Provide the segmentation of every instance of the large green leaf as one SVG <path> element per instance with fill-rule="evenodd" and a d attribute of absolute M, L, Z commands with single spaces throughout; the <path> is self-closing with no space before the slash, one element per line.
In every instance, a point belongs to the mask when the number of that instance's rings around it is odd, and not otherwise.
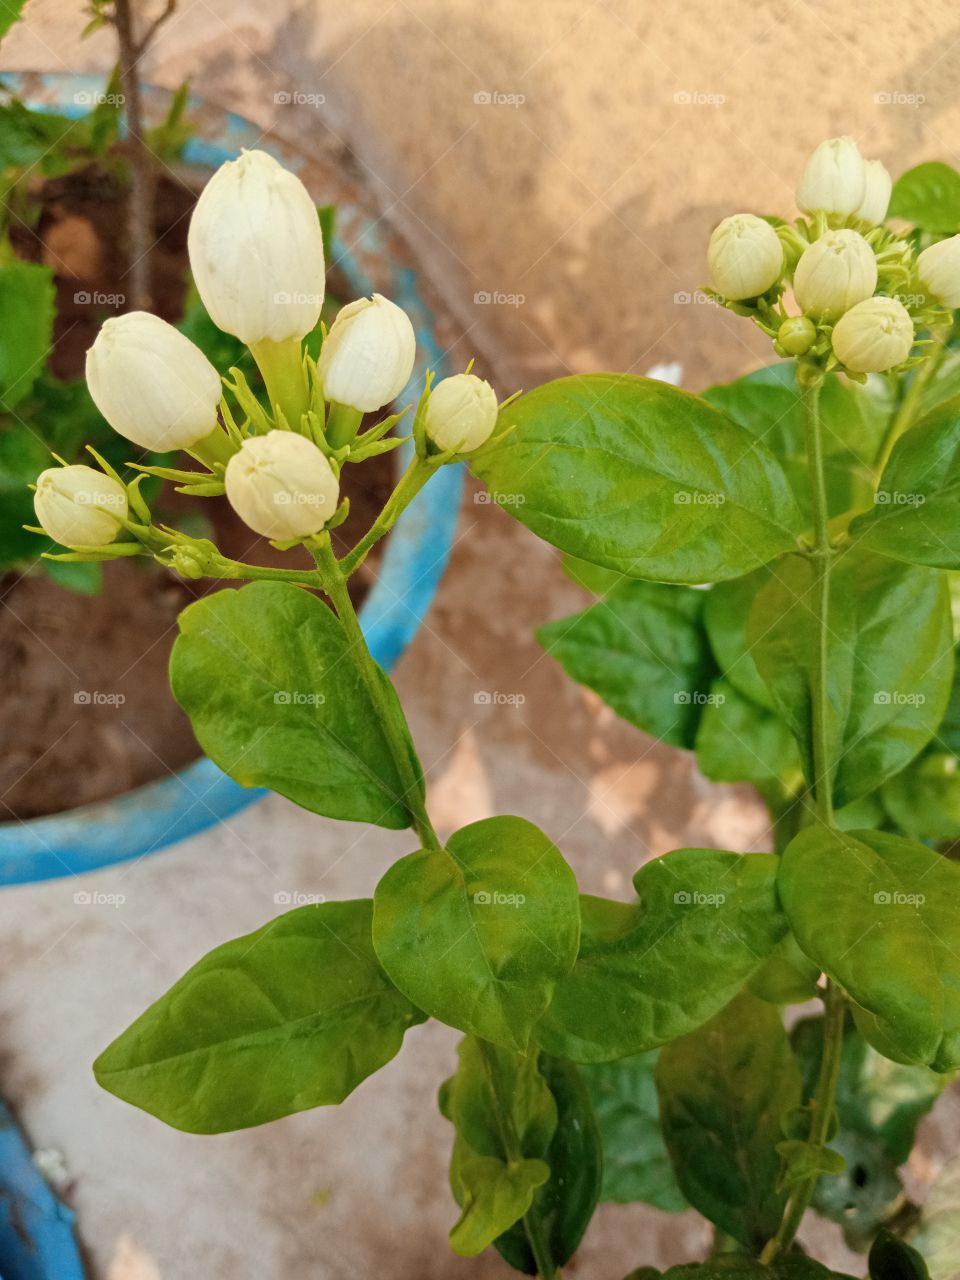
<path fill-rule="evenodd" d="M 903 173 L 894 185 L 887 217 L 907 221 L 926 231 L 944 233 L 960 232 L 960 173 L 946 163 L 935 161 L 920 164 Z"/>
<path fill-rule="evenodd" d="M 439 1104 L 442 1114 L 455 1126 L 455 1137 L 450 1174 L 451 1188 L 463 1213 L 449 1235 L 453 1249 L 463 1256 L 474 1256 L 496 1240 L 531 1209 L 536 1190 L 548 1182 L 551 1170 L 545 1159 L 557 1129 L 558 1113 L 554 1097 L 538 1069 L 537 1054 L 525 1055 L 467 1037 L 459 1047 L 457 1072 L 441 1086 Z"/>
<path fill-rule="evenodd" d="M 826 378 L 820 394 L 820 413 L 828 510 L 831 516 L 869 505 L 872 490 L 870 468 L 878 450 L 892 409 L 891 394 L 881 378 L 871 378 L 865 386 L 852 383 L 833 374 Z M 775 454 L 782 464 L 801 510 L 808 514 L 810 507 L 805 411 L 795 377 L 795 362 L 786 360 L 706 391 L 703 397 L 750 432 Z"/>
<path fill-rule="evenodd" d="M 778 1190 L 780 1159 L 777 1148 L 782 1139 L 781 1119 L 801 1102 L 801 1078 L 777 1007 L 743 993 L 705 1026 L 662 1049 L 656 1075 L 664 1137 L 681 1189 L 691 1204 L 722 1230 L 747 1247 L 758 1249 L 774 1234 L 781 1220 L 787 1189 Z"/>
<path fill-rule="evenodd" d="M 659 1051 L 651 1051 L 614 1062 L 584 1066 L 581 1070 L 589 1090 L 603 1145 L 603 1182 L 601 1200 L 621 1203 L 644 1202 L 666 1211 L 680 1211 L 689 1206 L 678 1186 L 661 1132 L 658 1101 L 654 1077 Z"/>
<path fill-rule="evenodd" d="M 20 19 L 26 0 L 0 0 L 0 39 L 4 36 L 13 24 Z"/>
<path fill-rule="evenodd" d="M 850 531 L 864 548 L 908 562 L 950 569 L 960 568 L 960 397 L 942 404 L 932 415 L 900 438 L 878 484 L 873 511 L 855 520 Z"/>
<path fill-rule="evenodd" d="M 173 694 L 191 719 L 198 742 L 217 765 L 243 786 L 267 786 L 306 808 L 329 817 L 375 823 L 392 829 L 411 826 L 404 786 L 361 673 L 339 621 L 320 599 L 287 583 L 256 582 L 237 590 L 224 590 L 197 601 L 179 615 L 180 634 L 173 648 L 170 667 Z M 413 755 L 402 713 L 386 674 L 379 672 L 383 688 Z"/>
<path fill-rule="evenodd" d="M 775 895 L 776 860 L 771 855 L 743 855 L 715 850 L 683 849 L 648 862 L 633 879 L 640 902 L 629 904 L 586 896 L 582 900 L 583 927 L 579 956 L 572 972 L 558 983 L 552 1002 L 535 1035 L 548 1052 L 580 1062 L 607 1062 L 649 1050 L 684 1035 L 708 1020 L 733 998 L 785 933 L 787 925 Z"/>
<path fill-rule="evenodd" d="M 580 1070 L 572 1063 L 541 1055 L 538 1067 L 553 1096 L 557 1112 L 557 1125 L 544 1158 L 550 1169 L 550 1179 L 537 1190 L 529 1212 L 536 1218 L 555 1265 L 559 1268 L 567 1263 L 578 1247 L 598 1201 L 603 1180 L 605 1155 L 589 1095 Z M 526 1233 L 521 1224 L 517 1224 L 495 1241 L 496 1248 L 514 1268 L 527 1274 L 537 1275 L 537 1268 Z"/>
<path fill-rule="evenodd" d="M 603 601 L 574 616 L 539 627 L 536 638 L 572 678 L 596 691 L 618 714 L 637 727 L 674 746 L 692 748 L 714 669 L 702 621 L 705 593 L 691 588 L 636 581 L 624 582 Z"/>
<path fill-rule="evenodd" d="M 798 835 L 783 854 L 778 882 L 779 895 L 801 948 L 843 987 L 860 1006 L 856 1019 L 862 1033 L 881 1053 L 900 1062 L 929 1065 L 942 1072 L 960 1065 L 960 867 L 925 846 L 900 837 L 875 831 L 837 832 L 816 825 Z"/>
<path fill-rule="evenodd" d="M 685 1264 L 673 1267 L 663 1274 L 662 1280 L 855 1280 L 846 1273 L 838 1273 L 828 1269 L 811 1258 L 796 1253 L 787 1258 L 782 1258 L 768 1265 L 740 1254 L 725 1254 L 703 1263 Z M 654 1276 L 646 1277 L 642 1271 L 637 1274 L 638 1280 L 654 1280 Z"/>
<path fill-rule="evenodd" d="M 505 509 L 536 534 L 574 556 L 641 578 L 696 583 L 738 576 L 794 548 L 804 523 L 781 466 L 766 446 L 699 398 L 657 381 L 624 375 L 600 374 L 558 379 L 534 390 L 502 411 L 501 424 L 510 434 L 481 448 L 471 457 L 471 467 Z"/>
<path fill-rule="evenodd" d="M 767 686 L 758 672 L 747 639 L 747 621 L 754 599 L 776 569 L 765 566 L 744 577 L 717 584 L 706 595 L 703 617 L 711 647 L 723 675 L 744 695 L 759 706 L 772 710 L 773 706 Z"/>
<path fill-rule="evenodd" d="M 880 793 L 883 808 L 900 832 L 915 839 L 926 840 L 951 840 L 960 837 L 960 775 L 957 756 L 944 752 L 928 752 L 908 764 L 906 769 L 887 781 Z"/>
<path fill-rule="evenodd" d="M 25 398 L 46 366 L 52 345 L 55 294 L 52 269 L 35 263 L 13 261 L 0 265 L 0 407 L 9 410 Z"/>
<path fill-rule="evenodd" d="M 843 806 L 874 790 L 914 758 L 932 737 L 947 705 L 953 678 L 953 643 L 948 590 L 944 575 L 932 569 L 900 564 L 883 557 L 850 551 L 837 560 L 832 571 L 827 632 L 828 674 L 826 730 L 829 756 L 835 766 L 834 791 L 836 805 Z M 757 596 L 748 623 L 748 641 L 776 708 L 794 731 L 808 782 L 813 780 L 811 673 L 818 637 L 813 566 L 804 556 L 785 559 Z"/>
<path fill-rule="evenodd" d="M 288 913 L 255 932 L 219 946 L 196 964 L 99 1056 L 93 1068 L 100 1086 L 178 1129 L 199 1133 L 219 1133 L 265 1123 L 304 1109 L 340 1102 L 363 1080 L 390 1060 L 399 1051 L 405 1031 L 425 1016 L 392 986 L 378 963 L 371 942 L 372 905 L 367 899 L 307 906 Z"/>
<path fill-rule="evenodd" d="M 695 744 L 698 767 L 706 777 L 719 782 L 748 781 L 762 783 L 770 780 L 799 777 L 799 758 L 796 744 L 785 721 L 775 713 L 755 703 L 744 695 L 728 680 L 720 679 L 713 685 L 701 718 Z"/>
<path fill-rule="evenodd" d="M 572 969 L 577 954 L 580 920 L 576 879 L 559 851 L 536 826 L 518 817 L 501 816 L 479 821 L 455 833 L 444 849 L 417 851 L 391 866 L 375 892 L 374 942 L 382 964 L 401 991 L 435 1018 L 500 1045 L 520 1049 L 527 1047 L 532 1029 L 547 1007 L 557 982 Z"/>

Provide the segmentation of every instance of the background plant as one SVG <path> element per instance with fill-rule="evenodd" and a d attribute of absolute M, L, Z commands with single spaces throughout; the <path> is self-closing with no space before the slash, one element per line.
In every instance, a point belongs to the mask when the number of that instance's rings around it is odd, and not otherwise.
<path fill-rule="evenodd" d="M 148 554 L 186 575 L 255 581 L 199 600 L 182 613 L 171 682 L 204 750 L 241 784 L 264 785 L 325 816 L 412 831 L 418 847 L 387 870 L 370 900 L 303 907 L 209 953 L 102 1053 L 94 1069 L 105 1088 L 181 1129 L 208 1134 L 240 1128 L 341 1099 L 397 1052 L 407 1028 L 433 1016 L 466 1035 L 439 1104 L 454 1130 L 450 1185 L 461 1210 L 450 1243 L 468 1257 L 493 1244 L 518 1271 L 554 1278 L 573 1255 L 600 1195 L 698 1207 L 718 1228 L 713 1260 L 671 1269 L 670 1279 L 816 1280 L 831 1274 L 794 1242 L 807 1205 L 847 1216 L 836 1180 L 872 1157 L 892 1171 L 910 1148 L 916 1123 L 960 1062 L 957 866 L 922 838 L 928 812 L 896 778 L 924 762 L 952 701 L 954 661 L 948 573 L 957 566 L 950 338 L 960 236 L 929 245 L 939 227 L 898 235 L 883 226 L 889 180 L 844 138 L 818 148 L 799 186 L 807 216 L 792 224 L 737 214 L 717 230 L 709 254 L 719 301 L 755 321 L 795 363 L 699 398 L 652 380 L 609 374 L 562 379 L 501 406 L 470 372 L 425 390 L 412 420 L 412 460 L 380 517 L 354 547 L 338 546 L 342 469 L 400 443 L 395 414 L 361 432 L 361 417 L 397 396 L 412 368 L 412 329 L 382 297 L 345 307 L 314 358 L 302 345 L 323 304 L 323 262 L 306 196 L 256 152 L 219 172 L 200 200 L 190 235 L 195 272 L 210 313 L 247 345 L 266 379 L 268 409 L 234 371 L 218 408 L 203 353 L 185 349 L 172 387 L 129 339 L 135 317 L 112 321 L 91 353 L 93 394 L 120 433 L 168 435 L 196 417 L 192 466 L 164 472 L 190 493 L 227 497 L 250 524 L 282 547 L 306 546 L 316 568 L 267 568 L 226 559 L 214 545 L 156 523 L 138 487 L 108 467 L 92 481 L 75 467 L 45 472 L 37 487 L 38 518 L 76 561 Z M 543 634 L 565 665 L 636 723 L 674 745 L 696 748 L 708 775 L 732 774 L 761 784 L 776 819 L 773 854 L 682 848 L 639 867 L 632 903 L 584 896 L 551 838 L 518 815 L 475 822 L 441 843 L 429 819 L 422 771 L 393 686 L 369 656 L 346 583 L 434 471 L 464 454 L 498 503 L 569 556 L 576 576 L 601 588 L 602 603 Z M 880 1202 L 856 1221 L 873 1280 L 925 1275 L 927 1265 Z M 824 1011 L 787 1031 L 781 1007 L 814 998 Z M 792 283 L 806 310 L 792 315 L 784 297 Z"/>

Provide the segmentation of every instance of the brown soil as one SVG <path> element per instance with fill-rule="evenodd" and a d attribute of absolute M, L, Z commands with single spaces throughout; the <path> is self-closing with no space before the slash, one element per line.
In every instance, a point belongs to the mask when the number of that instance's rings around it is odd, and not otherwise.
<path fill-rule="evenodd" d="M 94 598 L 59 588 L 42 573 L 7 574 L 0 583 L 0 672 L 4 693 L 0 714 L 0 819 L 28 819 L 114 796 L 183 767 L 200 754 L 189 724 L 169 693 L 167 666 L 180 608 L 217 584 L 184 582 L 152 564 L 140 560 L 105 564 L 104 590 Z M 104 319 L 124 306 L 94 308 L 78 294 L 122 295 L 128 262 L 118 228 L 123 226 L 123 194 L 109 173 L 95 167 L 44 183 L 37 193 L 43 212 L 34 232 L 22 227 L 13 239 L 21 257 L 50 264 L 56 274 L 57 312 L 52 370 L 61 379 L 82 376 L 84 355 Z M 181 316 L 185 290 L 187 225 L 196 190 L 164 175 L 157 183 L 154 220 L 157 244 L 152 261 L 153 311 L 172 322 Z M 165 489 L 152 506 L 168 519 L 192 505 L 212 526 L 214 539 L 226 554 L 253 562 L 297 564 L 296 554 L 282 555 L 243 526 L 224 500 L 185 499 Z M 387 455 L 346 471 L 344 488 L 351 501 L 351 515 L 337 535 L 351 544 L 377 515 L 392 486 L 393 458 Z M 355 578 L 358 604 L 371 579 L 367 567 Z M 329 280 L 328 287 L 339 297 L 349 296 L 343 281 Z"/>

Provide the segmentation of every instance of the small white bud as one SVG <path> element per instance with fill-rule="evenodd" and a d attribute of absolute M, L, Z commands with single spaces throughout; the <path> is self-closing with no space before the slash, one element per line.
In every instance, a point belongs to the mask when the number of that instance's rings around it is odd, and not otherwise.
<path fill-rule="evenodd" d="M 917 273 L 923 287 L 928 294 L 942 305 L 951 309 L 960 307 L 960 235 L 955 235 L 930 246 L 921 252 L 917 261 Z"/>
<path fill-rule="evenodd" d="M 733 301 L 756 297 L 763 293 L 775 283 L 782 272 L 784 261 L 783 247 L 773 226 L 753 214 L 737 214 L 726 218 L 716 227 L 711 236 L 708 249 L 708 267 L 716 292 Z"/>
<path fill-rule="evenodd" d="M 849 370 L 862 373 L 883 372 L 903 363 L 909 355 L 914 341 L 913 323 L 905 307 L 895 298 L 876 296 L 859 303 L 844 314 L 833 329 L 832 340 L 833 350 L 839 361 Z"/>
<path fill-rule="evenodd" d="M 66 466 L 45 469 L 37 478 L 34 505 L 39 524 L 53 540 L 63 545 L 83 548 L 100 546 L 113 542 L 121 530 L 120 520 L 126 518 L 128 511 L 127 493 L 121 483 L 100 471 L 85 465 Z"/>
<path fill-rule="evenodd" d="M 220 376 L 204 354 L 184 335 L 157 316 L 144 312 L 134 312 L 107 319 L 86 356 L 86 381 L 93 400 L 111 427 L 125 438 L 144 448 L 161 451 L 189 448 L 216 428 L 218 405 L 222 394 Z"/>
<path fill-rule="evenodd" d="M 324 341 L 318 362 L 318 370 L 326 400 L 347 405 L 363 412 L 372 412 L 388 404 L 398 396 L 410 379 L 415 359 L 416 338 L 410 319 L 400 307 L 378 293 L 369 298 L 361 298 L 347 305 L 339 312 Z"/>
<path fill-rule="evenodd" d="M 439 449 L 469 452 L 478 448 L 488 440 L 496 426 L 498 407 L 496 394 L 489 383 L 472 374 L 462 373 L 443 379 L 433 388 L 427 403 L 424 422 L 426 434 Z"/>
<path fill-rule="evenodd" d="M 228 462 L 225 472 L 226 495 L 231 505 L 247 526 L 265 538 L 282 541 L 308 536 L 319 531 L 336 510 L 339 499 L 339 482 L 328 459 L 312 441 L 291 431 L 273 430 L 264 435 L 248 438 Z"/>
<path fill-rule="evenodd" d="M 249 346 L 267 339 L 276 342 L 301 339 L 317 325 L 324 296 L 325 270 L 322 234 L 316 207 L 301 180 L 264 151 L 244 151 L 237 160 L 224 163 L 203 188 L 192 215 L 188 235 L 189 260 L 198 291 L 214 323 Z"/>
<path fill-rule="evenodd" d="M 880 160 L 867 160 L 865 164 L 865 195 L 856 212 L 856 217 L 875 225 L 879 225 L 885 220 L 892 192 L 892 176 Z"/>
<path fill-rule="evenodd" d="M 795 271 L 793 286 L 797 301 L 804 312 L 825 319 L 836 319 L 854 305 L 873 295 L 877 285 L 878 269 L 875 254 L 865 239 L 854 230 L 827 231 L 803 251 Z"/>
<path fill-rule="evenodd" d="M 866 193 L 866 166 L 855 141 L 848 136 L 823 141 L 815 150 L 808 161 L 797 188 L 797 204 L 806 214 L 819 210 L 837 215 L 846 216 L 857 212 L 864 200 Z"/>

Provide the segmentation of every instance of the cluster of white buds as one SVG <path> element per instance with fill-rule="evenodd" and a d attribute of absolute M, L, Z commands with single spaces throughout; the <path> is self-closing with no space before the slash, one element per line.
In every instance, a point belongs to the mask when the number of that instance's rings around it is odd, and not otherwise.
<path fill-rule="evenodd" d="M 807 162 L 797 187 L 797 204 L 806 216 L 793 224 L 742 213 L 724 219 L 712 233 L 707 262 L 718 302 L 750 317 L 772 338 L 778 354 L 803 358 L 814 378 L 835 367 L 862 381 L 867 374 L 911 367 L 917 331 L 942 321 L 944 308 L 960 307 L 960 235 L 934 244 L 917 254 L 913 240 L 884 226 L 893 190 L 891 176 L 880 160 L 864 160 L 854 139 L 845 136 L 820 143 Z M 790 288 L 801 314 L 790 315 L 784 302 Z"/>
<path fill-rule="evenodd" d="M 247 419 L 238 425 L 224 403 L 221 376 L 195 344 L 166 321 L 141 311 L 106 320 L 87 356 L 87 381 L 93 400 L 111 426 L 134 445 L 155 452 L 186 450 L 208 467 L 207 472 L 178 472 L 162 468 L 140 468 L 177 478 L 189 493 L 224 494 L 244 523 L 263 537 L 285 544 L 317 535 L 339 514 L 341 466 L 401 442 L 379 440 L 395 419 L 386 420 L 358 439 L 361 418 L 395 402 L 410 381 L 416 357 L 416 332 L 406 312 L 379 293 L 344 306 L 325 335 L 316 364 L 304 352 L 303 341 L 320 323 L 326 273 L 323 237 L 317 209 L 301 180 L 266 153 L 255 149 L 220 167 L 204 188 L 193 211 L 188 236 L 189 260 L 199 295 L 215 324 L 247 345 L 264 376 L 271 412 L 264 412 L 240 378 L 231 386 Z M 41 527 L 56 541 L 79 550 L 101 548 L 145 530 L 127 519 L 131 503 L 140 518 L 149 519 L 142 497 L 116 477 L 86 466 L 59 466 L 44 472 L 36 485 L 35 507 Z M 420 454 L 442 461 L 478 448 L 493 434 L 498 412 L 496 396 L 488 384 L 468 372 L 441 381 L 424 397 Z"/>

